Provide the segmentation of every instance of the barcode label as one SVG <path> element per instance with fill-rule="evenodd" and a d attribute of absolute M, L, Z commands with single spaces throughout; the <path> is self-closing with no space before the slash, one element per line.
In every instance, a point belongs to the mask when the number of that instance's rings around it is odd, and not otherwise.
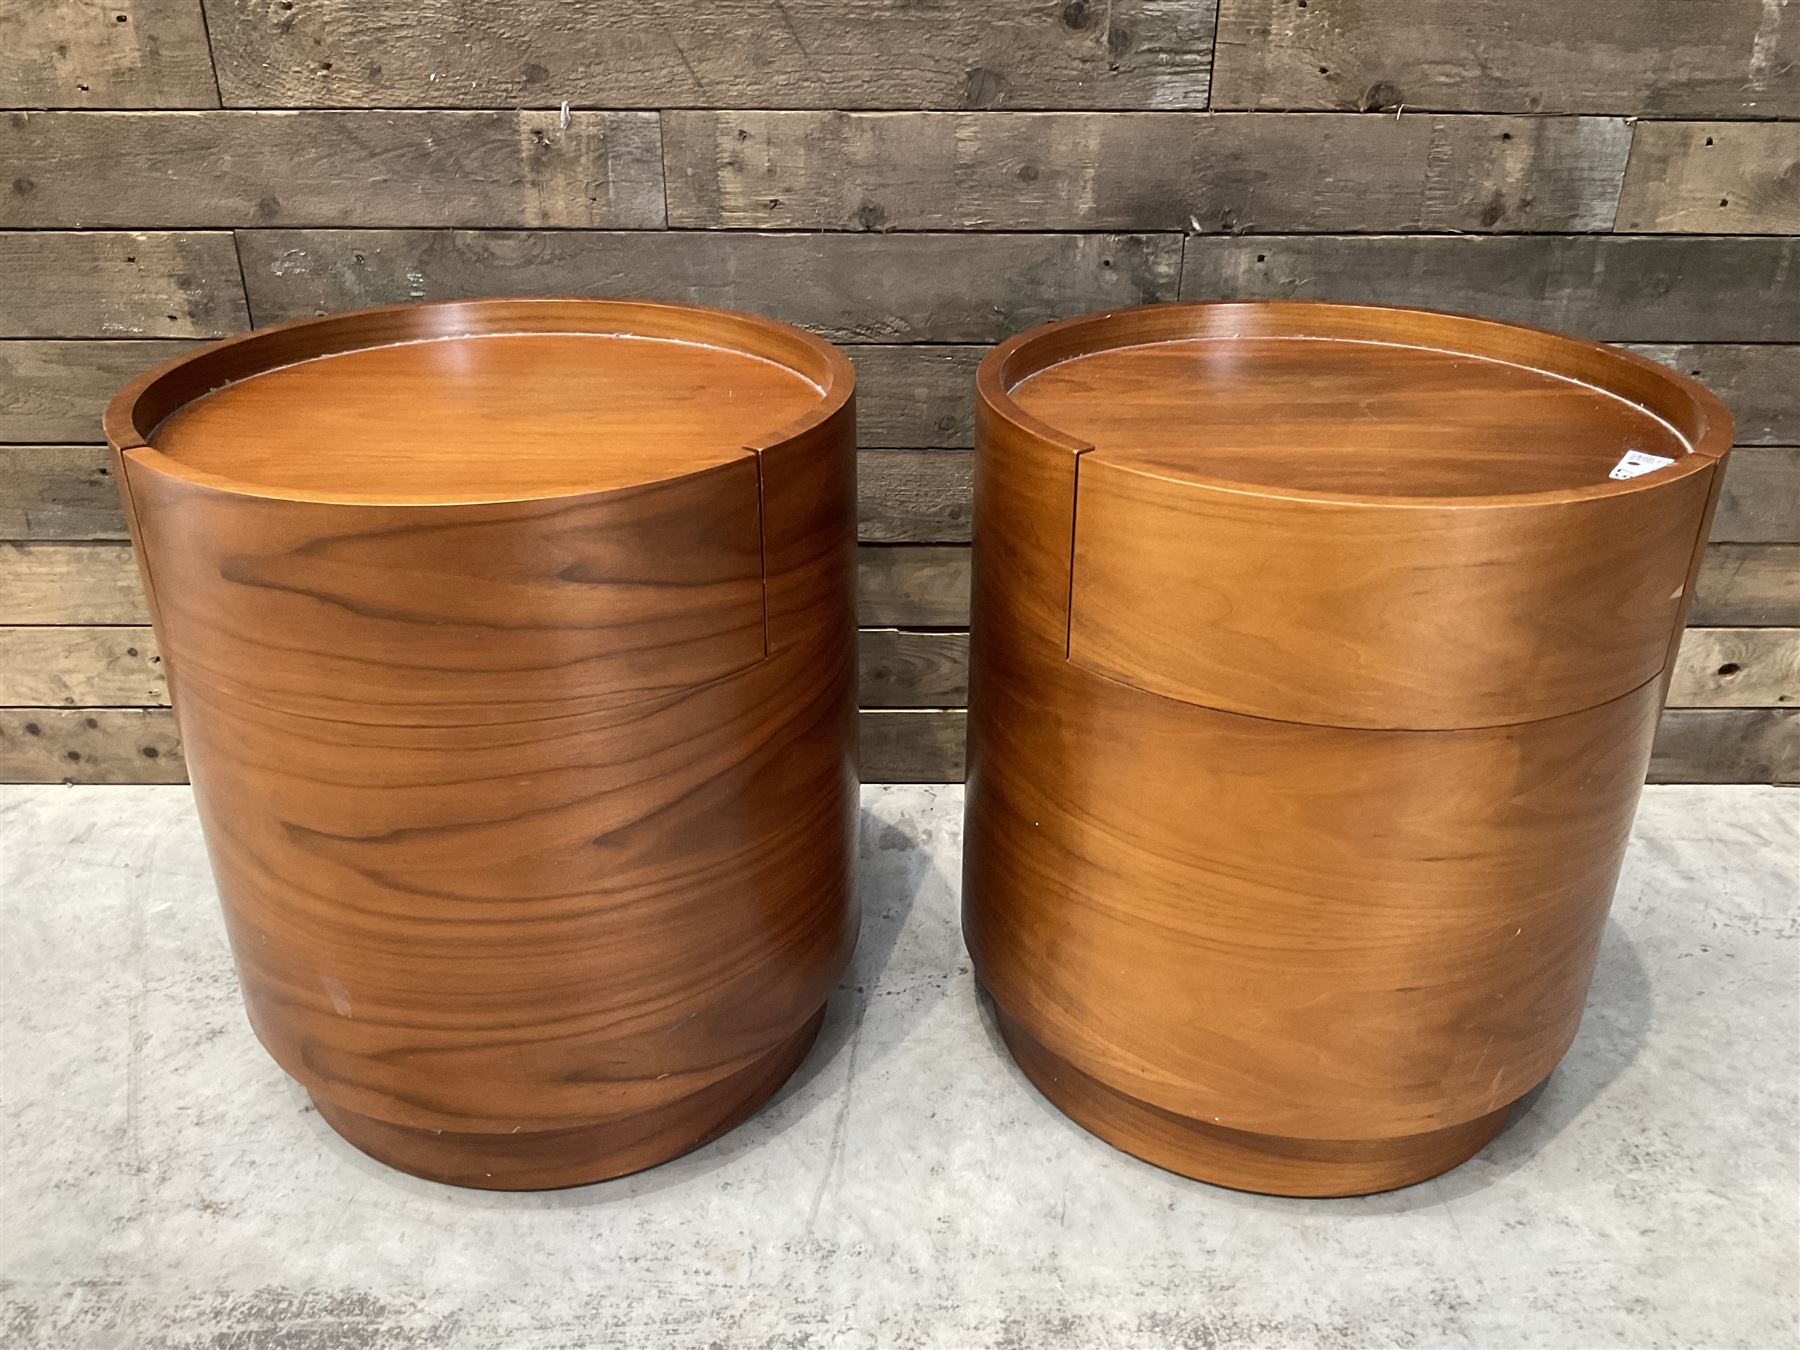
<path fill-rule="evenodd" d="M 1635 450 L 1627 451 L 1610 472 L 1608 477 L 1615 480 L 1630 479 L 1668 466 L 1674 463 L 1674 459 L 1655 455 Z"/>

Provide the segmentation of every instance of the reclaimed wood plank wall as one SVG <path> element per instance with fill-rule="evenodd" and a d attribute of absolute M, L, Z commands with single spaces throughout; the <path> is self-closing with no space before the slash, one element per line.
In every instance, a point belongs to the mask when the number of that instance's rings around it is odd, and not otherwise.
<path fill-rule="evenodd" d="M 1625 344 L 1709 381 L 1735 409 L 1740 435 L 1652 771 L 1659 781 L 1795 782 L 1800 766 L 1800 0 L 1388 0 L 606 0 L 10 0 L 0 18 L 0 780 L 179 781 L 181 755 L 98 430 L 102 401 L 128 375 L 189 345 L 252 325 L 358 305 L 500 292 L 689 298 L 792 319 L 848 347 L 860 376 L 864 753 L 869 780 L 959 778 L 966 679 L 972 369 L 988 345 L 1024 326 L 1089 309 L 1180 297 L 1292 296 L 1418 303 L 1538 323 Z"/>

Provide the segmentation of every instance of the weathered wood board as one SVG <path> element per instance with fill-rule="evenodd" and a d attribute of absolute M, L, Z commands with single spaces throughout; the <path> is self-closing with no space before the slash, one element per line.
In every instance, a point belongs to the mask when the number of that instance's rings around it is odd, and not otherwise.
<path fill-rule="evenodd" d="M 1636 123 L 1615 226 L 1619 231 L 1707 233 L 1800 234 L 1800 123 L 1753 122 L 1644 122 Z"/>
<path fill-rule="evenodd" d="M 995 342 L 1017 329 L 1075 312 L 1175 298 L 1180 269 L 1180 236 L 1134 234 L 798 234 L 794 233 L 246 230 L 238 234 L 252 311 L 258 324 L 368 305 L 491 294 L 558 295 L 677 299 L 773 315 L 846 343 Z"/>
<path fill-rule="evenodd" d="M 102 341 L 0 340 L 0 442 L 83 442 L 100 440 L 103 407 L 117 389 L 137 374 L 193 348 L 192 342 L 140 340 Z"/>
<path fill-rule="evenodd" d="M 176 233 L 158 232 L 0 231 L 0 338 L 217 337 L 250 326 L 232 234 L 222 231 Z"/>
<path fill-rule="evenodd" d="M 867 230 L 1177 230 L 1191 232 L 1378 230 L 1605 230 L 1611 225 L 1633 133 L 1619 118 L 1370 117 L 1355 115 L 1273 118 L 1248 114 L 1147 113 L 1130 117 L 1093 113 L 867 113 L 692 110 L 669 112 L 664 120 L 671 225 L 689 228 Z"/>
<path fill-rule="evenodd" d="M 226 104 L 237 106 L 554 106 L 560 101 L 604 107 L 969 108 L 994 107 L 1205 108 L 1215 16 L 1213 0 L 964 0 L 957 4 L 848 0 L 616 0 L 602 5 L 552 0 L 469 6 L 456 0 L 310 0 L 284 7 L 257 0 L 206 0 L 215 59 Z"/>
<path fill-rule="evenodd" d="M 1262 109 L 1401 108 L 1534 113 L 1611 113 L 1663 117 L 1800 117 L 1800 29 L 1784 0 L 1584 0 L 1577 4 L 1554 0 L 1381 0 L 1377 3 L 1317 0 L 1220 0 L 1212 106 Z"/>
<path fill-rule="evenodd" d="M 12 0 L 0 10 L 0 108 L 210 108 L 219 104 L 200 0 Z"/>
<path fill-rule="evenodd" d="M 653 113 L 572 111 L 566 121 L 553 109 L 512 111 L 229 111 L 160 113 L 54 112 L 15 114 L 0 126 L 0 163 L 24 165 L 25 173 L 0 186 L 0 227 L 216 228 L 226 226 L 466 226 L 658 228 L 665 222 L 659 118 Z"/>

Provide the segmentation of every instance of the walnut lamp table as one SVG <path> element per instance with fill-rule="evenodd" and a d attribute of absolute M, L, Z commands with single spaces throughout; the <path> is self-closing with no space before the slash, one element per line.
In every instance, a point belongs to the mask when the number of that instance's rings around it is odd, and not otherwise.
<path fill-rule="evenodd" d="M 1695 382 L 1629 354 L 1536 330 L 1423 311 L 1296 303 L 1169 305 L 1076 319 L 1012 338 L 980 366 L 964 926 L 970 952 L 1016 1061 L 1051 1101 L 1100 1137 L 1169 1169 L 1235 1188 L 1298 1195 L 1366 1193 L 1430 1178 L 1475 1154 L 1569 1049 L 1577 1029 L 1732 432 L 1723 406 Z"/>
<path fill-rule="evenodd" d="M 259 1039 L 350 1143 L 399 1169 L 458 1184 L 515 1190 L 585 1182 L 650 1166 L 699 1145 L 752 1113 L 803 1059 L 855 939 L 854 472 L 852 373 L 841 353 L 794 328 L 746 316 L 682 306 L 558 300 L 492 300 L 389 308 L 302 322 L 217 343 L 141 377 L 116 397 L 105 418 L 249 1015 Z"/>

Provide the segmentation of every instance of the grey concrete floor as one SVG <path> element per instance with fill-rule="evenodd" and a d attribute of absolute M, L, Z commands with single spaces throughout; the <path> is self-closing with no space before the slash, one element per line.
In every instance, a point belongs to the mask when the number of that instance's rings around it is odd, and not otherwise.
<path fill-rule="evenodd" d="M 1172 1346 L 1791 1347 L 1800 1331 L 1800 921 L 1800 792 L 1750 788 L 1658 788 L 1646 794 L 1581 1036 L 1552 1082 L 1480 1157 L 1442 1179 L 1386 1196 L 1334 1202 L 1259 1198 L 1193 1184 L 1115 1152 L 1054 1113 L 1008 1062 L 974 987 L 957 929 L 960 789 L 872 788 L 864 793 L 863 942 L 812 1056 L 766 1110 L 718 1143 L 655 1171 L 596 1187 L 530 1196 L 454 1191 L 388 1171 L 339 1142 L 255 1043 L 242 1014 L 190 798 L 184 788 L 0 788 L 0 1138 L 0 1346 L 346 1350 L 620 1346 Z"/>

